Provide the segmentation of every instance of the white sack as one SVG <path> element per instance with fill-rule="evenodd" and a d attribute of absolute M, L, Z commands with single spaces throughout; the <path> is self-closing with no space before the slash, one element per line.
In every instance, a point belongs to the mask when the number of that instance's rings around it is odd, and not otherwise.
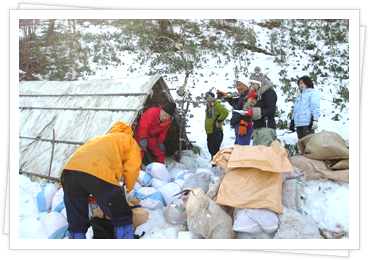
<path fill-rule="evenodd" d="M 203 189 L 204 193 L 206 193 L 208 192 L 211 180 L 211 177 L 209 173 L 207 172 L 199 172 L 201 173 L 196 173 L 189 176 L 186 179 L 183 185 L 182 186 L 183 190 L 185 188 L 189 188 L 193 189 L 195 188 L 199 188 Z"/>
<path fill-rule="evenodd" d="M 173 201 L 181 196 L 182 195 L 177 193 L 179 193 L 183 190 L 182 189 L 181 185 L 176 182 L 171 182 L 162 186 L 157 189 L 161 194 L 163 198 L 165 201 L 166 205 L 170 205 L 172 201 Z M 179 194 L 175 196 L 172 196 L 176 194 Z"/>
<path fill-rule="evenodd" d="M 157 162 L 152 162 L 154 163 L 150 163 L 146 168 L 146 171 L 153 177 L 164 181 L 167 183 L 169 182 L 171 178 L 169 173 L 165 165 Z"/>
<path fill-rule="evenodd" d="M 64 193 L 63 188 L 60 188 L 56 193 L 53 198 L 52 203 L 51 211 L 53 212 L 57 212 L 62 214 L 65 219 L 67 219 L 65 203 L 64 202 Z"/>
<path fill-rule="evenodd" d="M 162 208 L 166 206 L 165 200 L 163 198 L 160 192 L 154 188 L 152 187 L 143 187 L 136 191 L 134 189 L 133 192 L 131 196 L 131 198 L 137 197 L 140 201 L 140 203 L 139 203 L 143 208 L 154 209 Z"/>
<path fill-rule="evenodd" d="M 247 214 L 253 221 L 257 222 L 264 232 L 269 233 L 274 233 L 278 228 L 279 221 L 278 217 L 276 213 L 270 210 L 266 209 L 248 209 Z"/>
<path fill-rule="evenodd" d="M 234 208 L 234 219 L 233 230 L 240 232 L 248 233 L 253 234 L 258 234 L 263 232 L 270 233 L 274 233 L 278 228 L 278 221 L 279 223 L 278 217 L 276 213 L 270 210 L 266 209 L 244 209 Z"/>
<path fill-rule="evenodd" d="M 48 239 L 59 239 L 63 238 L 66 234 L 68 228 L 68 224 L 67 220 L 63 217 L 63 215 L 57 212 L 50 212 L 50 213 L 43 215 L 39 220 L 41 224 L 42 228 Z"/>
<path fill-rule="evenodd" d="M 54 184 L 50 183 L 46 183 L 44 184 L 40 184 L 38 191 L 35 192 L 32 196 L 35 204 L 39 212 L 45 212 L 51 208 L 53 198 L 57 191 L 57 189 Z"/>
<path fill-rule="evenodd" d="M 241 232 L 253 234 L 257 234 L 262 232 L 262 229 L 258 223 L 254 221 L 247 215 L 247 210 L 249 209 L 244 209 L 234 208 L 233 216 L 234 220 L 233 226 L 232 229 L 237 232 Z"/>
<path fill-rule="evenodd" d="M 137 182 L 141 184 L 142 186 L 147 187 L 151 185 L 152 181 L 152 176 L 148 173 L 144 171 L 141 170 L 139 173 L 137 180 Z"/>
<path fill-rule="evenodd" d="M 152 178 L 151 188 L 152 187 L 153 187 L 157 189 L 162 186 L 167 184 L 168 183 L 164 181 L 156 178 Z"/>
<path fill-rule="evenodd" d="M 175 181 L 176 180 L 180 179 L 185 181 L 189 176 L 193 174 L 193 173 L 190 172 L 186 170 L 184 170 L 180 171 L 175 177 Z"/>
<path fill-rule="evenodd" d="M 134 188 L 133 189 L 137 190 L 141 188 L 142 188 L 142 186 L 139 182 L 135 182 Z"/>
<path fill-rule="evenodd" d="M 163 215 L 165 220 L 169 223 L 182 225 L 186 225 L 187 221 L 186 204 L 180 197 L 179 199 L 175 199 L 172 203 L 163 209 Z"/>

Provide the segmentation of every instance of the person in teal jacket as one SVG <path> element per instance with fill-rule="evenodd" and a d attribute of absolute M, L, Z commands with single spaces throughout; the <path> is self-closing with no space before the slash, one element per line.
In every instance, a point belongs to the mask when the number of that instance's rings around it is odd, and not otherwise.
<path fill-rule="evenodd" d="M 205 114 L 206 112 L 205 125 L 205 129 L 207 136 L 207 146 L 209 151 L 211 155 L 211 161 L 213 157 L 220 149 L 221 144 L 223 140 L 223 128 L 222 126 L 223 122 L 227 117 L 229 113 L 227 109 L 221 104 L 217 101 L 214 100 L 215 95 L 211 92 L 205 93 L 206 107 Z"/>
<path fill-rule="evenodd" d="M 313 134 L 318 127 L 318 118 L 320 115 L 320 97 L 318 93 L 314 88 L 312 80 L 307 76 L 302 76 L 297 82 L 300 91 L 297 95 L 296 100 L 294 106 L 294 111 L 291 118 L 290 128 L 289 129 L 294 132 L 296 127 L 298 139 L 300 139 L 310 134 Z"/>

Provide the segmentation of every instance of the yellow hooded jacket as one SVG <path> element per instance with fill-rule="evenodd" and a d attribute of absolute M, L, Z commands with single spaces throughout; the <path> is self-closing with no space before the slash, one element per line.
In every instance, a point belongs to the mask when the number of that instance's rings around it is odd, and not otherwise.
<path fill-rule="evenodd" d="M 111 129 L 108 134 L 96 137 L 88 141 L 76 150 L 67 164 L 64 169 L 84 172 L 92 175 L 100 179 L 120 187 L 119 181 L 124 177 L 124 182 L 129 193 L 133 189 L 140 170 L 141 163 L 140 148 L 133 137 L 133 133 L 131 127 L 123 122 L 119 121 Z"/>

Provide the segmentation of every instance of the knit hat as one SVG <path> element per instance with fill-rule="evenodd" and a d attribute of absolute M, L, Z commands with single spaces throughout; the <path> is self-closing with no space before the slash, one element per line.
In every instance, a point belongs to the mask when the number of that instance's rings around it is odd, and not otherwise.
<path fill-rule="evenodd" d="M 211 98 L 214 99 L 215 97 L 214 93 L 210 92 L 206 92 L 205 95 L 205 99 Z"/>
<path fill-rule="evenodd" d="M 176 108 L 176 104 L 173 102 L 171 102 L 167 104 L 161 109 L 163 110 L 171 116 L 175 115 L 174 114 L 174 112 Z"/>
<path fill-rule="evenodd" d="M 251 74 L 249 78 L 250 80 L 250 82 L 259 84 L 261 88 L 263 85 L 264 87 L 265 82 L 265 78 L 263 74 L 263 73 L 260 72 L 261 69 L 257 66 L 256 68 L 255 66 L 254 73 Z"/>
<path fill-rule="evenodd" d="M 244 77 L 238 79 L 235 81 L 243 83 L 245 86 L 249 88 L 250 83 L 249 85 L 249 79 Z"/>

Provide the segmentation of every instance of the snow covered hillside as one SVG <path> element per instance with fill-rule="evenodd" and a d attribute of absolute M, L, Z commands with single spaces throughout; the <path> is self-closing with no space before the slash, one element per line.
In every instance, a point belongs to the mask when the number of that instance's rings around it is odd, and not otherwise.
<path fill-rule="evenodd" d="M 349 33 L 345 23 L 307 20 L 282 20 L 281 24 L 276 20 L 263 20 L 243 20 L 229 21 L 221 25 L 209 20 L 198 20 L 186 35 L 187 47 L 186 51 L 187 59 L 192 67 L 185 90 L 187 98 L 203 101 L 204 93 L 208 91 L 216 92 L 218 90 L 235 93 L 235 81 L 238 77 L 250 75 L 256 66 L 276 85 L 277 105 L 278 138 L 283 146 L 291 153 L 296 153 L 297 134 L 288 131 L 295 92 L 297 88 L 296 81 L 299 77 L 307 75 L 314 79 L 316 88 L 321 97 L 321 115 L 319 119 L 317 132 L 328 131 L 337 133 L 349 144 L 349 41 Z M 95 24 L 90 21 L 76 24 L 76 31 L 79 36 L 80 48 L 89 50 L 85 65 L 88 69 L 79 74 L 75 70 L 66 74 L 80 80 L 127 77 L 151 74 L 159 74 L 163 76 L 168 85 L 175 100 L 183 98 L 180 91 L 185 81 L 185 73 L 183 67 L 174 73 L 169 70 L 168 60 L 159 61 L 160 53 L 151 52 L 149 48 L 144 52 L 136 35 L 128 34 L 111 20 L 103 24 Z M 327 230 L 328 238 L 349 239 L 349 183 L 323 179 L 304 182 L 302 212 L 312 215 L 321 230 Z M 211 157 L 208 151 L 204 126 L 205 105 L 191 105 L 188 115 L 189 139 L 204 152 L 200 155 L 189 152 L 184 154 L 180 163 L 167 156 L 165 163 L 172 178 L 182 170 L 194 171 L 198 167 L 210 168 L 209 162 Z M 19 239 L 34 239 L 47 238 L 37 218 L 48 213 L 39 213 L 30 197 L 39 184 L 31 181 L 27 177 L 19 175 Z M 164 239 L 199 238 L 186 232 L 186 226 L 167 223 L 163 218 L 162 209 L 149 210 L 150 218 L 148 222 L 138 227 L 136 233 L 147 232 L 141 239 Z M 234 147 L 235 135 L 227 119 L 224 125 L 224 139 L 220 148 Z M 265 239 L 273 237 L 263 233 L 259 235 L 238 234 L 238 238 L 249 239 Z M 50 80 L 55 72 L 43 73 L 32 75 L 40 80 Z M 239 35 L 230 36 L 238 27 L 251 38 L 244 37 L 239 40 Z M 48 26 L 47 21 L 41 21 L 40 29 L 36 32 L 42 34 Z M 180 62 L 180 54 L 174 51 L 170 60 Z M 182 31 L 182 26 L 173 26 L 172 30 L 179 35 Z M 244 47 L 239 43 L 251 43 L 254 51 Z M 198 47 L 213 44 L 217 45 L 212 49 L 201 49 Z M 55 20 L 61 27 L 66 26 L 67 21 Z M 223 171 L 219 168 L 211 168 L 217 176 Z M 223 105 L 230 111 L 230 120 L 232 107 L 224 101 Z M 344 32 L 344 36 L 341 40 L 335 37 Z M 310 55 L 321 57 L 315 62 Z M 197 27 L 201 29 L 197 35 L 193 32 Z M 19 29 L 20 37 L 24 36 L 24 31 Z M 122 46 L 137 47 L 121 49 Z M 79 60 L 79 68 L 84 63 Z M 20 75 L 25 75 L 25 71 L 20 71 Z M 93 236 L 89 232 L 88 239 Z"/>

